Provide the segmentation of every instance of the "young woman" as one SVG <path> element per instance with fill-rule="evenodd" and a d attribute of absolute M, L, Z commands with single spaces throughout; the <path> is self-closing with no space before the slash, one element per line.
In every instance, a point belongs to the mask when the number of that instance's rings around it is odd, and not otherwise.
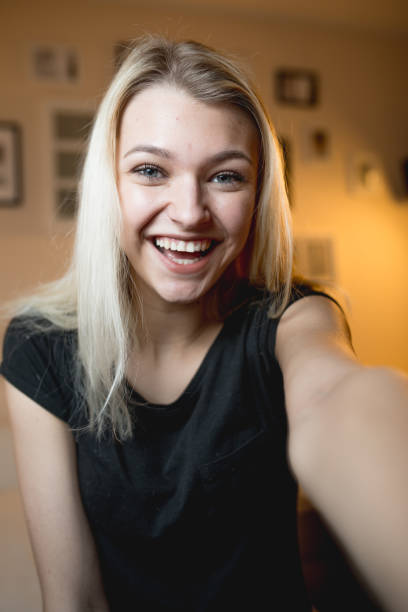
<path fill-rule="evenodd" d="M 407 380 L 390 371 L 362 367 L 355 359 L 343 313 L 331 299 L 293 281 L 290 222 L 279 147 L 259 98 L 239 68 L 231 60 L 196 42 L 176 43 L 149 37 L 135 45 L 108 89 L 95 120 L 82 178 L 75 249 L 69 273 L 31 300 L 10 325 L 5 338 L 2 373 L 5 377 L 20 481 L 46 611 L 209 611 L 235 609 L 295 611 L 310 610 L 301 575 L 296 532 L 296 487 L 292 472 L 332 526 L 356 564 L 388 610 L 403 611 L 408 607 L 406 525 L 407 412 Z"/>

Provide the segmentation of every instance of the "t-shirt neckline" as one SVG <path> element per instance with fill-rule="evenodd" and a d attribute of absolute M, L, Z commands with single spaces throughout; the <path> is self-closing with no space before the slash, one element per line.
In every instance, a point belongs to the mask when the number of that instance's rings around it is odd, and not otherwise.
<path fill-rule="evenodd" d="M 130 403 L 136 406 L 144 412 L 145 411 L 160 413 L 173 413 L 184 407 L 187 400 L 190 405 L 192 396 L 198 392 L 206 370 L 213 357 L 216 352 L 221 341 L 224 335 L 228 320 L 228 317 L 223 323 L 219 331 L 211 343 L 200 364 L 187 385 L 176 400 L 167 404 L 161 404 L 150 402 L 143 397 L 131 384 L 126 377 L 125 381 L 126 387 L 130 395 Z"/>

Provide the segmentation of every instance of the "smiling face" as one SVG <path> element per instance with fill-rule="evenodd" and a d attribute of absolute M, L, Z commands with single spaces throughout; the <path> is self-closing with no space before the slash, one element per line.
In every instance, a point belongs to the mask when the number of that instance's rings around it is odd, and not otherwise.
<path fill-rule="evenodd" d="M 224 105 L 212 105 L 200 102 L 181 90 L 169 85 L 155 85 L 134 96 L 127 105 L 121 120 L 117 157 L 118 187 L 123 219 L 121 243 L 131 265 L 137 285 L 147 303 L 190 303 L 203 297 L 212 287 L 241 252 L 247 240 L 255 204 L 258 158 L 258 138 L 256 129 L 247 115 L 236 107 Z"/>

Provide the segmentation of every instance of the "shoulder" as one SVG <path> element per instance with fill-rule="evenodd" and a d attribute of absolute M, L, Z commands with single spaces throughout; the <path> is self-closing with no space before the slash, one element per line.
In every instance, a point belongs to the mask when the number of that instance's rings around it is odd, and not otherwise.
<path fill-rule="evenodd" d="M 248 286 L 246 292 L 241 295 L 241 301 L 238 309 L 251 313 L 257 312 L 266 314 L 271 318 L 280 321 L 283 315 L 290 307 L 304 298 L 315 296 L 320 297 L 336 305 L 338 309 L 342 310 L 337 300 L 323 287 L 301 280 L 294 279 L 289 289 L 289 294 L 287 299 L 283 299 L 280 291 L 272 292 L 264 287 Z M 281 314 L 274 316 L 272 313 L 276 311 Z M 283 300 L 284 304 L 283 309 L 279 306 Z"/>
<path fill-rule="evenodd" d="M 38 350 L 44 349 L 47 343 L 46 334 L 40 331 L 39 326 L 44 322 L 37 317 L 25 316 L 17 316 L 10 321 L 5 333 L 3 343 L 3 355 L 2 370 L 15 363 L 26 353 L 35 349 Z"/>
<path fill-rule="evenodd" d="M 291 420 L 307 406 L 314 404 L 317 398 L 322 398 L 343 379 L 351 373 L 362 367 L 357 360 L 352 345 L 348 324 L 341 308 L 331 299 L 319 294 L 310 294 L 290 305 L 283 314 L 278 324 L 276 346 L 276 356 L 283 374 L 288 415 Z"/>
<path fill-rule="evenodd" d="M 3 343 L 3 354 L 0 372 L 8 382 L 26 395 L 64 420 L 68 420 L 68 411 L 71 400 L 69 389 L 73 389 L 74 371 L 74 352 L 75 340 L 73 332 L 69 332 L 53 326 L 51 322 L 38 316 L 18 316 L 11 320 L 6 330 Z"/>
<path fill-rule="evenodd" d="M 333 319 L 337 317 L 340 325 L 344 325 L 348 335 L 349 332 L 345 317 L 341 308 L 337 301 L 328 293 L 324 289 L 305 282 L 293 281 L 286 306 L 281 313 L 276 316 L 272 313 L 276 312 L 281 296 L 262 287 L 250 287 L 244 301 L 236 314 L 236 320 L 239 325 L 244 323 L 259 338 L 266 339 L 274 357 L 278 330 L 280 336 L 284 335 L 287 327 L 291 328 L 289 332 L 291 337 L 294 332 L 294 326 L 299 326 L 309 330 L 313 319 L 322 321 L 322 317 Z"/>
<path fill-rule="evenodd" d="M 342 308 L 335 298 L 321 289 L 317 289 L 307 285 L 295 285 L 292 290 L 291 296 L 287 307 L 279 318 L 277 345 L 277 349 L 288 340 L 299 340 L 303 337 L 308 337 L 318 335 L 334 335 L 351 344 L 351 334 L 345 314 Z"/>
<path fill-rule="evenodd" d="M 64 330 L 53 325 L 49 320 L 39 316 L 31 316 L 23 315 L 12 318 L 5 332 L 3 343 L 3 357 L 2 370 L 4 365 L 12 363 L 33 353 L 54 358 L 57 358 L 64 348 L 73 347 L 74 343 L 74 333 L 69 331 Z"/>
<path fill-rule="evenodd" d="M 281 317 L 271 316 L 271 312 L 276 311 L 276 305 L 279 301 L 279 296 L 271 292 L 263 286 L 257 286 L 248 284 L 241 287 L 239 298 L 231 309 L 228 316 L 224 321 L 224 327 L 216 346 L 221 350 L 221 354 L 226 356 L 227 361 L 231 359 L 231 355 L 235 355 L 237 359 L 245 359 L 247 371 L 255 371 L 256 375 L 260 373 L 275 380 L 280 374 L 275 352 L 277 329 Z M 301 299 L 309 289 L 293 285 L 290 299 L 291 303 Z"/>

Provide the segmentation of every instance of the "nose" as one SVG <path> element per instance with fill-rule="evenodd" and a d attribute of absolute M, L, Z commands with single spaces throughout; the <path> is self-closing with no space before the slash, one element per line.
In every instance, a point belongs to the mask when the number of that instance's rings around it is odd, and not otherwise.
<path fill-rule="evenodd" d="M 199 180 L 193 176 L 185 176 L 179 178 L 174 184 L 171 193 L 167 208 L 168 214 L 172 221 L 184 229 L 190 229 L 208 223 L 210 217 L 210 213 L 205 198 L 204 189 Z"/>

